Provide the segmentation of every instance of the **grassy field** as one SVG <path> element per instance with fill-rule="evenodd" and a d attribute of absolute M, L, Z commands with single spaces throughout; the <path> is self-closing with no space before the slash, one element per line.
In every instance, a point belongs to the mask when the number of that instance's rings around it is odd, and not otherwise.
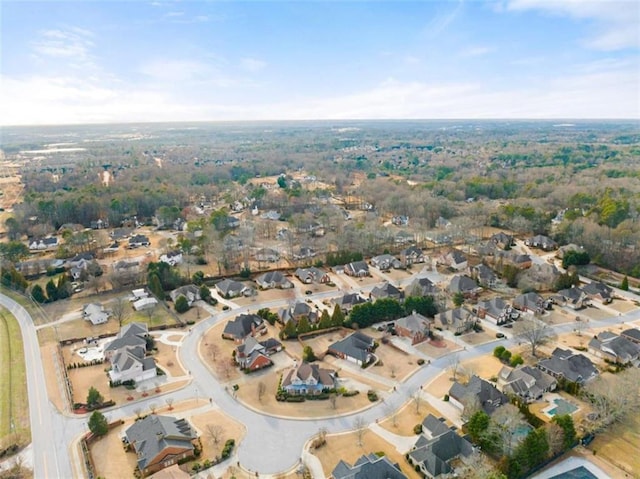
<path fill-rule="evenodd" d="M 0 446 L 17 442 L 22 443 L 28 442 L 30 437 L 29 424 L 28 402 L 24 354 L 20 329 L 16 319 L 6 310 L 0 307 L 0 383 L 3 387 L 0 387 Z"/>

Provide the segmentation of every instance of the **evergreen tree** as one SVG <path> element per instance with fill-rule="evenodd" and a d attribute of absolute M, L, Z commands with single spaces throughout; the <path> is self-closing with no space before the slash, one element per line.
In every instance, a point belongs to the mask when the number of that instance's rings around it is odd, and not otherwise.
<path fill-rule="evenodd" d="M 621 290 L 628 291 L 629 289 L 628 276 L 627 278 L 626 274 L 622 281 L 620 287 Z"/>
<path fill-rule="evenodd" d="M 187 298 L 183 295 L 180 295 L 176 300 L 175 305 L 175 311 L 181 314 L 184 313 L 190 309 Z"/>
<path fill-rule="evenodd" d="M 33 300 L 41 304 L 46 302 L 46 297 L 44 292 L 41 286 L 37 284 L 35 284 L 32 289 L 31 292 L 31 296 Z"/>
<path fill-rule="evenodd" d="M 96 436 L 101 436 L 105 435 L 108 431 L 108 423 L 106 418 L 103 414 L 98 411 L 94 411 L 90 417 L 88 424 L 89 430 Z"/>
<path fill-rule="evenodd" d="M 456 307 L 460 307 L 464 302 L 464 295 L 462 292 L 458 292 L 454 294 L 452 300 L 454 304 Z"/>
<path fill-rule="evenodd" d="M 490 423 L 490 417 L 483 410 L 479 410 L 471 416 L 467 425 L 468 431 L 474 443 L 479 443 L 482 437 L 489 427 Z"/>
<path fill-rule="evenodd" d="M 52 302 L 57 300 L 58 298 L 57 287 L 52 278 L 46 283 L 45 287 L 47 295 L 48 300 Z"/>
<path fill-rule="evenodd" d="M 210 302 L 212 298 L 211 292 L 210 288 L 207 285 L 203 284 L 200 287 L 199 291 L 201 299 L 206 302 Z"/>
<path fill-rule="evenodd" d="M 149 282 L 148 286 L 154 296 L 155 296 L 160 300 L 164 300 L 164 291 L 161 284 L 160 280 L 157 274 L 153 273 L 149 277 Z"/>
<path fill-rule="evenodd" d="M 293 320 L 289 320 L 285 325 L 282 331 L 282 334 L 285 339 L 293 338 L 297 337 L 296 326 L 294 321 Z"/>
<path fill-rule="evenodd" d="M 86 400 L 88 406 L 97 406 L 103 403 L 104 399 L 100 392 L 94 387 L 93 386 L 89 388 L 89 389 Z"/>
<path fill-rule="evenodd" d="M 564 435 L 563 447 L 565 450 L 570 448 L 574 444 L 576 440 L 576 432 L 572 416 L 569 414 L 565 414 L 563 415 L 555 415 L 552 421 L 562 428 Z"/>
<path fill-rule="evenodd" d="M 303 350 L 303 361 L 310 362 L 314 362 L 317 358 L 313 350 L 310 346 L 305 346 Z"/>
<path fill-rule="evenodd" d="M 345 320 L 345 316 L 340 307 L 336 304 L 333 311 L 331 318 L 332 326 L 337 327 L 343 326 Z"/>
<path fill-rule="evenodd" d="M 63 274 L 64 275 L 59 276 L 57 284 L 57 299 L 65 299 L 71 296 L 72 288 L 67 275 Z"/>
<path fill-rule="evenodd" d="M 319 322 L 318 327 L 320 329 L 326 329 L 331 327 L 332 325 L 332 321 L 331 317 L 326 309 L 322 312 Z"/>
<path fill-rule="evenodd" d="M 296 330 L 298 335 L 304 334 L 310 332 L 311 330 L 311 326 L 307 317 L 303 315 L 298 322 Z"/>

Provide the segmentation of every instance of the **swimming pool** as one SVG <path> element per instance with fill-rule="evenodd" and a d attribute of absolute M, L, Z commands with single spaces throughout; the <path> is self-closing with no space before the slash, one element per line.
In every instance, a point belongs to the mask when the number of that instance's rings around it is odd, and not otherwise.
<path fill-rule="evenodd" d="M 572 414 L 579 409 L 578 407 L 570 402 L 565 400 L 561 398 L 555 398 L 551 401 L 556 405 L 550 409 L 546 410 L 545 413 L 550 417 L 557 415 Z"/>

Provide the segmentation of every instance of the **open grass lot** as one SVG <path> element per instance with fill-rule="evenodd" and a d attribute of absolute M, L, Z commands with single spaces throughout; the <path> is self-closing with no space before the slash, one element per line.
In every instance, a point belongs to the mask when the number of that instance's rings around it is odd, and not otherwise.
<path fill-rule="evenodd" d="M 608 318 L 612 316 L 611 312 L 601 309 L 597 307 L 588 307 L 576 312 L 579 316 L 583 319 L 586 317 L 592 320 L 600 320 Z"/>
<path fill-rule="evenodd" d="M 20 328 L 15 318 L 4 308 L 0 308 L 0 447 L 5 444 L 28 442 L 30 437 L 29 424 L 28 397 L 26 380 L 25 359 Z"/>
<path fill-rule="evenodd" d="M 626 313 L 633 310 L 638 309 L 638 306 L 631 301 L 619 299 L 615 299 L 608 305 L 608 307 L 617 311 L 621 313 Z"/>
<path fill-rule="evenodd" d="M 556 307 L 553 311 L 542 317 L 543 320 L 549 324 L 553 325 L 558 324 L 562 324 L 570 322 L 574 322 L 576 315 L 579 315 L 579 311 L 575 313 L 562 309 Z"/>
<path fill-rule="evenodd" d="M 450 341 L 444 339 L 440 339 L 436 341 L 425 341 L 417 345 L 416 346 L 418 350 L 429 356 L 433 358 L 438 358 L 444 355 L 461 349 L 460 346 Z"/>
<path fill-rule="evenodd" d="M 261 290 L 257 290 L 259 295 L 248 297 L 242 296 L 235 298 L 231 298 L 230 301 L 242 306 L 250 306 L 254 304 L 256 305 L 256 309 L 259 309 L 259 305 L 263 302 L 282 300 L 290 301 L 295 299 L 296 295 L 295 288 L 281 289 L 273 288 L 275 289 Z M 253 286 L 256 287 L 255 283 Z"/>
<path fill-rule="evenodd" d="M 470 345 L 474 345 L 483 344 L 495 340 L 495 334 L 491 336 L 490 332 L 484 331 L 479 332 L 471 332 L 460 336 L 461 340 Z"/>
<path fill-rule="evenodd" d="M 399 464 L 402 471 L 409 479 L 418 479 L 422 476 L 414 470 L 406 461 L 403 455 L 398 452 L 395 447 L 387 442 L 382 438 L 371 431 L 367 430 L 363 437 L 362 446 L 358 446 L 357 436 L 355 432 L 345 434 L 333 435 L 327 436 L 327 443 L 323 447 L 310 451 L 318 457 L 322 464 L 325 475 L 329 476 L 340 460 L 344 460 L 352 465 L 356 462 L 359 457 L 372 453 L 383 452 L 388 456 L 391 462 Z"/>
<path fill-rule="evenodd" d="M 419 410 L 416 410 L 416 406 L 414 401 L 408 401 L 402 406 L 397 411 L 395 415 L 391 415 L 379 423 L 380 426 L 395 434 L 403 436 L 415 436 L 413 430 L 416 425 L 421 423 L 427 415 L 431 414 L 438 418 L 442 415 L 429 404 L 423 401 L 419 404 Z"/>

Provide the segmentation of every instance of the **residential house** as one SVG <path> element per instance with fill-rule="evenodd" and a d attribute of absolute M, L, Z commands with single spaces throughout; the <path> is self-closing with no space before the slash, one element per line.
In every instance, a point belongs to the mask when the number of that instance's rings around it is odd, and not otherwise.
<path fill-rule="evenodd" d="M 315 324 L 319 318 L 318 312 L 305 302 L 299 301 L 287 308 L 283 308 L 278 311 L 278 315 L 279 319 L 283 325 L 290 321 L 294 321 L 295 325 L 303 317 L 307 318 L 310 324 Z"/>
<path fill-rule="evenodd" d="M 91 303 L 83 306 L 83 319 L 90 321 L 94 325 L 104 324 L 108 321 L 110 314 L 108 311 L 106 311 L 102 305 L 95 303 Z"/>
<path fill-rule="evenodd" d="M 93 253 L 89 252 L 83 252 L 85 253 L 80 253 L 76 255 L 72 258 L 66 261 L 66 267 L 73 268 L 86 269 L 89 263 L 94 260 L 95 257 Z"/>
<path fill-rule="evenodd" d="M 221 296 L 225 298 L 231 298 L 239 296 L 244 294 L 249 290 L 243 283 L 233 280 L 226 278 L 215 285 L 216 289 Z"/>
<path fill-rule="evenodd" d="M 595 281 L 590 281 L 592 282 L 586 284 L 581 288 L 583 292 L 587 295 L 590 300 L 594 300 L 599 302 L 603 304 L 607 304 L 611 303 L 613 299 L 614 293 L 613 289 L 604 283 Z"/>
<path fill-rule="evenodd" d="M 523 312 L 531 312 L 535 314 L 542 314 L 547 307 L 550 303 L 535 292 L 529 292 L 516 296 L 513 300 L 513 307 Z"/>
<path fill-rule="evenodd" d="M 393 225 L 400 226 L 408 226 L 409 222 L 409 217 L 404 215 L 396 215 L 398 216 L 393 216 L 391 221 Z"/>
<path fill-rule="evenodd" d="M 407 247 L 400 252 L 400 260 L 403 266 L 406 267 L 416 263 L 423 263 L 426 261 L 426 257 L 421 249 L 414 245 Z"/>
<path fill-rule="evenodd" d="M 177 250 L 162 254 L 159 259 L 160 261 L 168 264 L 171 266 L 175 266 L 178 264 L 182 263 L 183 259 L 183 254 L 180 250 Z"/>
<path fill-rule="evenodd" d="M 525 245 L 527 246 L 541 249 L 545 251 L 551 251 L 557 249 L 558 245 L 556 242 L 547 236 L 543 235 L 536 235 L 535 237 L 529 238 L 525 240 Z"/>
<path fill-rule="evenodd" d="M 344 266 L 344 273 L 350 276 L 357 277 L 361 277 L 370 276 L 369 268 L 365 261 L 357 261 L 349 263 Z"/>
<path fill-rule="evenodd" d="M 189 284 L 180 287 L 174 290 L 169 293 L 171 300 L 175 303 L 180 296 L 184 296 L 187 300 L 189 307 L 192 303 L 201 299 L 200 294 L 200 289 L 197 285 L 193 284 Z"/>
<path fill-rule="evenodd" d="M 264 335 L 267 331 L 266 324 L 263 318 L 255 314 L 240 314 L 235 318 L 227 322 L 223 331 L 222 336 L 225 339 L 230 339 L 236 342 L 241 342 L 248 336 Z"/>
<path fill-rule="evenodd" d="M 515 244 L 514 237 L 510 235 L 503 232 L 499 232 L 491 236 L 492 237 L 488 240 L 500 249 L 505 250 L 509 250 Z"/>
<path fill-rule="evenodd" d="M 286 372 L 283 376 L 281 387 L 289 394 L 319 394 L 326 390 L 334 389 L 335 385 L 335 370 L 320 368 L 319 364 L 310 364 L 303 361 L 299 366 L 295 366 Z"/>
<path fill-rule="evenodd" d="M 449 391 L 450 403 L 462 411 L 463 411 L 466 404 L 477 399 L 478 406 L 488 415 L 492 415 L 494 411 L 502 405 L 510 403 L 508 397 L 497 389 L 493 384 L 473 374 L 467 384 L 462 384 L 456 381 L 451 387 Z"/>
<path fill-rule="evenodd" d="M 509 257 L 509 262 L 519 269 L 523 270 L 531 267 L 533 263 L 531 256 L 527 254 L 517 254 Z"/>
<path fill-rule="evenodd" d="M 399 336 L 410 338 L 413 345 L 420 343 L 428 339 L 431 325 L 431 321 L 426 317 L 414 311 L 410 315 L 400 318 L 395 321 L 395 330 Z"/>
<path fill-rule="evenodd" d="M 383 271 L 388 270 L 392 268 L 398 269 L 402 267 L 402 263 L 396 258 L 389 254 L 384 254 L 376 256 L 371 259 L 371 265 Z"/>
<path fill-rule="evenodd" d="M 118 241 L 127 239 L 133 232 L 133 228 L 116 228 L 109 233 L 110 238 L 114 241 Z"/>
<path fill-rule="evenodd" d="M 631 341 L 637 344 L 640 344 L 640 329 L 636 328 L 631 328 L 623 331 L 622 331 L 621 335 L 630 341 Z"/>
<path fill-rule="evenodd" d="M 240 345 L 236 347 L 235 361 L 241 369 L 252 371 L 254 371 L 271 366 L 273 363 L 269 357 L 270 353 L 265 346 L 266 342 L 260 342 L 252 336 L 247 336 Z M 271 351 L 278 351 L 282 349 L 281 343 L 274 339 L 269 340 L 278 344 L 272 347 Z"/>
<path fill-rule="evenodd" d="M 497 276 L 492 269 L 484 264 L 480 264 L 471 268 L 471 277 L 480 285 L 487 288 L 494 288 L 500 281 Z"/>
<path fill-rule="evenodd" d="M 466 299 L 467 298 L 475 297 L 482 291 L 482 287 L 478 285 L 476 281 L 467 276 L 458 275 L 454 275 L 449 284 L 448 289 L 451 294 L 462 293 Z"/>
<path fill-rule="evenodd" d="M 452 223 L 448 220 L 441 216 L 439 217 L 438 217 L 435 223 L 435 227 L 441 229 L 447 229 L 451 227 Z"/>
<path fill-rule="evenodd" d="M 389 460 L 387 456 L 379 456 L 373 453 L 361 456 L 352 466 L 341 459 L 330 475 L 332 479 L 407 479 L 407 476 L 401 472 L 398 464 L 394 464 Z"/>
<path fill-rule="evenodd" d="M 149 292 L 144 288 L 138 288 L 140 289 L 136 289 L 132 290 L 132 294 L 129 298 L 129 301 L 135 302 L 137 300 L 149 297 Z"/>
<path fill-rule="evenodd" d="M 618 336 L 617 334 L 607 331 L 601 333 L 591 339 L 588 345 L 588 350 L 591 354 L 609 361 L 625 365 L 631 363 L 638 365 L 640 354 L 640 345 L 628 339 L 624 336 Z"/>
<path fill-rule="evenodd" d="M 255 256 L 256 261 L 263 262 L 277 262 L 280 258 L 280 254 L 276 250 L 269 248 L 262 248 L 255 252 Z"/>
<path fill-rule="evenodd" d="M 108 373 L 111 381 L 116 382 L 120 382 L 132 380 L 136 383 L 156 377 L 157 373 L 156 364 L 154 358 L 146 356 L 147 348 L 148 326 L 144 323 L 129 323 L 121 329 L 117 337 L 112 342 L 108 344 L 104 351 L 105 357 L 111 364 L 111 368 Z"/>
<path fill-rule="evenodd" d="M 182 470 L 178 464 L 173 464 L 173 465 L 159 471 L 148 477 L 151 479 L 191 479 L 191 475 L 187 472 Z"/>
<path fill-rule="evenodd" d="M 557 382 L 555 378 L 539 369 L 528 366 L 520 366 L 516 368 L 511 368 L 504 366 L 498 374 L 498 384 L 502 389 L 504 394 L 517 396 L 527 403 L 533 402 L 541 399 L 545 393 L 553 391 L 557 388 Z"/>
<path fill-rule="evenodd" d="M 478 302 L 477 307 L 476 305 L 478 318 L 487 320 L 499 326 L 504 324 L 519 317 L 520 313 L 513 308 L 503 299 L 499 297 L 496 297 L 489 300 Z"/>
<path fill-rule="evenodd" d="M 374 339 L 360 332 L 356 331 L 350 335 L 330 345 L 327 352 L 337 357 L 357 364 L 361 366 L 367 364 L 375 358 L 372 353 L 375 348 L 375 343 Z"/>
<path fill-rule="evenodd" d="M 454 249 L 441 256 L 437 260 L 438 264 L 444 265 L 456 271 L 462 271 L 467 269 L 468 265 L 467 258 L 460 250 Z"/>
<path fill-rule="evenodd" d="M 275 288 L 282 289 L 288 289 L 293 288 L 293 283 L 280 271 L 270 271 L 261 275 L 256 278 L 256 282 L 260 288 L 265 289 L 271 289 Z"/>
<path fill-rule="evenodd" d="M 422 423 L 423 431 L 407 456 L 408 461 L 427 478 L 448 477 L 456 477 L 455 470 L 453 464 L 456 459 L 461 459 L 463 462 L 474 454 L 473 446 L 466 437 L 459 436 L 453 429 L 446 426 L 441 420 L 429 415 Z"/>
<path fill-rule="evenodd" d="M 109 223 L 108 220 L 103 220 L 99 218 L 99 219 L 91 221 L 90 224 L 91 229 L 104 229 L 109 227 Z"/>
<path fill-rule="evenodd" d="M 150 241 L 147 236 L 141 234 L 137 234 L 129 238 L 128 243 L 128 247 L 131 249 L 141 247 L 146 247 L 150 246 Z"/>
<path fill-rule="evenodd" d="M 373 300 L 384 298 L 390 298 L 398 300 L 402 299 L 404 295 L 403 292 L 389 282 L 385 281 L 382 285 L 376 285 L 370 293 L 369 298 Z"/>
<path fill-rule="evenodd" d="M 400 230 L 394 237 L 394 243 L 399 245 L 414 242 L 414 235 L 411 233 L 407 231 L 403 230 Z"/>
<path fill-rule="evenodd" d="M 570 288 L 561 290 L 557 292 L 556 296 L 560 303 L 575 310 L 579 310 L 589 305 L 589 299 L 587 295 L 581 288 L 574 286 Z"/>
<path fill-rule="evenodd" d="M 197 441 L 197 434 L 186 419 L 179 419 L 174 417 L 151 414 L 144 418 L 136 421 L 126 430 L 125 435 L 127 446 L 133 449 L 137 455 L 137 466 L 143 477 L 147 476 L 167 467 L 172 466 L 183 459 L 193 456 Z"/>
<path fill-rule="evenodd" d="M 598 370 L 590 360 L 582 354 L 576 354 L 569 350 L 565 350 L 557 347 L 552 353 L 551 357 L 538 362 L 537 367 L 556 378 L 563 378 L 568 381 L 579 384 L 583 384 L 594 378 L 598 375 Z"/>
<path fill-rule="evenodd" d="M 59 244 L 57 237 L 48 237 L 44 238 L 35 238 L 29 241 L 28 247 L 32 251 L 41 251 L 52 250 L 57 248 Z"/>
<path fill-rule="evenodd" d="M 337 298 L 332 298 L 331 302 L 338 305 L 345 314 L 351 311 L 355 305 L 364 303 L 367 301 L 357 293 L 346 293 L 342 296 Z"/>
<path fill-rule="evenodd" d="M 118 241 L 115 241 L 109 245 L 105 247 L 101 250 L 105 253 L 114 253 L 120 250 L 120 245 Z"/>
<path fill-rule="evenodd" d="M 301 260 L 308 259 L 312 258 L 316 256 L 316 251 L 313 249 L 309 247 L 301 247 L 298 251 L 293 253 L 293 259 L 296 260 Z"/>
<path fill-rule="evenodd" d="M 261 218 L 269 220 L 276 221 L 280 220 L 281 214 L 274 210 L 271 210 L 266 212 L 261 215 Z"/>
<path fill-rule="evenodd" d="M 302 282 L 306 284 L 316 283 L 325 284 L 331 282 L 331 279 L 328 273 L 318 268 L 314 267 L 310 267 L 308 268 L 298 268 L 295 273 L 295 276 Z"/>
<path fill-rule="evenodd" d="M 458 334 L 462 334 L 471 330 L 477 322 L 477 317 L 471 312 L 463 308 L 457 308 L 440 313 L 435 316 L 435 327 L 439 329 L 451 331 Z"/>
<path fill-rule="evenodd" d="M 423 278 L 417 278 L 411 283 L 407 289 L 408 295 L 413 296 L 428 296 L 436 294 L 440 291 L 433 282 L 429 278 L 425 277 Z"/>
<path fill-rule="evenodd" d="M 556 253 L 556 257 L 562 259 L 567 252 L 571 251 L 582 252 L 584 251 L 583 247 L 572 243 L 559 247 Z"/>
<path fill-rule="evenodd" d="M 117 261 L 113 266 L 114 272 L 119 273 L 128 273 L 135 274 L 140 271 L 140 262 L 136 260 L 128 260 L 122 259 L 124 260 Z"/>

